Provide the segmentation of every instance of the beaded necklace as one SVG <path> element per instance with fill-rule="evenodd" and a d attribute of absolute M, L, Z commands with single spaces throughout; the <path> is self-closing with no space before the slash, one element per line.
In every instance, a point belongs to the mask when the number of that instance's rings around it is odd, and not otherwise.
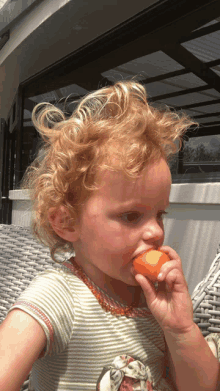
<path fill-rule="evenodd" d="M 145 317 L 152 313 L 145 308 L 137 308 L 137 294 L 133 303 L 129 306 L 124 305 L 116 301 L 110 297 L 103 291 L 87 276 L 83 270 L 75 261 L 73 257 L 68 261 L 72 263 L 65 262 L 64 265 L 72 271 L 74 275 L 75 275 L 85 283 L 85 284 L 91 291 L 103 309 L 107 312 L 112 312 L 110 313 L 117 316 L 138 317 Z M 139 299 L 139 293 L 138 296 Z"/>

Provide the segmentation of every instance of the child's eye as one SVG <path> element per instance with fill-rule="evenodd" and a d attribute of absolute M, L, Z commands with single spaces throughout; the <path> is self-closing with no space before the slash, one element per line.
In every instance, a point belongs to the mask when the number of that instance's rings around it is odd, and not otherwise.
<path fill-rule="evenodd" d="M 125 213 L 120 216 L 122 220 L 128 223 L 134 223 L 138 222 L 142 215 L 138 212 L 128 212 L 126 213 Z"/>

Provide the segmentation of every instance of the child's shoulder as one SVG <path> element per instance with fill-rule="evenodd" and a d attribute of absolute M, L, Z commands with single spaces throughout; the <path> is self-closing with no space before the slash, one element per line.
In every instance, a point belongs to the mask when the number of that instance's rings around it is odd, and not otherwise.
<path fill-rule="evenodd" d="M 14 312 L 15 309 L 24 311 L 26 314 L 35 319 L 44 331 L 47 339 L 46 350 L 45 348 L 46 354 L 50 353 L 53 354 L 65 349 L 70 339 L 73 327 L 75 314 L 74 311 L 74 295 L 69 280 L 74 280 L 75 278 L 68 269 L 63 266 L 51 267 L 40 273 L 33 279 L 28 287 L 23 291 L 9 311 L 9 315 Z"/>
<path fill-rule="evenodd" d="M 77 281 L 79 280 L 74 274 L 71 269 L 72 268 L 68 268 L 68 265 L 72 265 L 68 262 L 65 262 L 65 264 L 56 264 L 52 265 L 43 271 L 39 272 L 33 279 L 30 284 L 29 287 L 33 288 L 33 286 L 41 285 L 41 286 L 50 284 L 51 288 L 51 289 L 55 288 L 56 289 L 64 288 L 69 286 L 70 282 Z M 54 283 L 56 282 L 56 284 L 51 284 L 51 283 L 55 282 Z"/>
<path fill-rule="evenodd" d="M 57 307 L 64 305 L 63 301 L 68 302 L 73 306 L 73 291 L 72 286 L 74 281 L 76 277 L 63 265 L 55 265 L 37 274 L 30 283 L 28 287 L 23 291 L 15 303 L 27 301 L 32 303 L 38 305 L 47 301 L 47 303 L 56 303 Z"/>

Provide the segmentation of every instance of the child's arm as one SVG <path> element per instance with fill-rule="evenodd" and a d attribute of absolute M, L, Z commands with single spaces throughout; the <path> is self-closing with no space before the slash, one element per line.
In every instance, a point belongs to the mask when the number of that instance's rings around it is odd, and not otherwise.
<path fill-rule="evenodd" d="M 0 326 L 0 391 L 19 391 L 23 383 L 26 379 L 31 369 L 33 364 L 39 356 L 41 352 L 46 344 L 46 336 L 42 328 L 37 321 L 28 314 L 23 311 L 18 309 L 15 309 L 10 312 Z"/>
<path fill-rule="evenodd" d="M 187 284 L 184 277 L 180 258 L 174 250 L 167 246 L 160 249 L 164 251 L 169 255 L 171 261 L 164 264 L 161 268 L 162 277 L 156 290 L 153 284 L 146 278 L 139 274 L 135 278 L 140 284 L 144 292 L 148 306 L 157 321 L 163 330 L 170 354 L 171 375 L 177 387 L 178 391 L 216 391 L 219 368 L 219 362 L 214 356 L 211 350 L 196 324 L 193 321 L 193 311 L 192 302 L 188 290 Z"/>
<path fill-rule="evenodd" d="M 166 340 L 169 347 L 168 356 L 170 374 L 172 379 L 178 390 L 210 390 L 220 390 L 220 388 L 217 388 L 219 371 L 219 362 L 213 354 L 197 325 L 186 335 L 165 335 Z M 218 386 L 220 387 L 220 382 Z"/>

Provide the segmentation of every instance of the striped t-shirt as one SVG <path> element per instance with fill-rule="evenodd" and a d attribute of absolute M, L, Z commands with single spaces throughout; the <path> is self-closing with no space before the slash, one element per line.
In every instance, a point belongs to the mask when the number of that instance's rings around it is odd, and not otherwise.
<path fill-rule="evenodd" d="M 146 315 L 132 317 L 124 316 L 116 316 L 104 310 L 86 284 L 74 274 L 74 269 L 70 262 L 58 268 L 51 268 L 37 275 L 26 290 L 21 294 L 19 298 L 9 311 L 18 308 L 28 313 L 39 322 L 45 332 L 47 340 L 46 348 L 35 362 L 32 368 L 29 389 L 36 391 L 91 391 L 100 390 L 107 391 L 111 389 L 110 383 L 114 385 L 114 390 L 120 390 L 120 384 L 126 381 L 134 387 L 125 389 L 166 391 L 174 390 L 165 377 L 165 363 L 166 349 L 164 336 L 162 330 L 155 319 L 146 307 Z"/>

